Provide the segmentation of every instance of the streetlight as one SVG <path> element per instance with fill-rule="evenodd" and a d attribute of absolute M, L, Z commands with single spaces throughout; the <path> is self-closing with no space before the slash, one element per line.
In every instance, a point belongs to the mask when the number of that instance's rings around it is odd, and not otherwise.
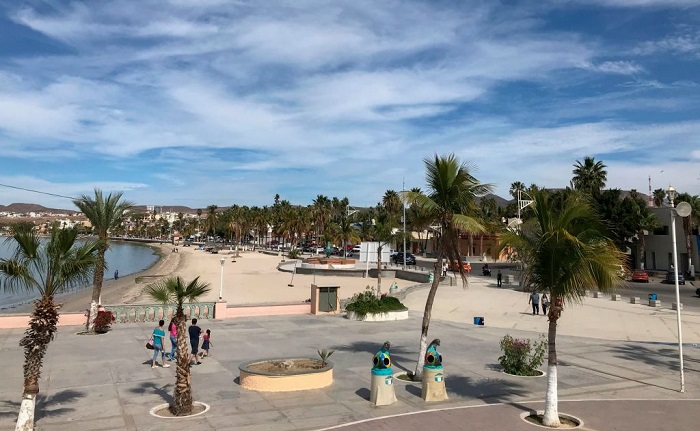
<path fill-rule="evenodd" d="M 670 185 L 667 191 L 671 210 L 671 219 L 673 263 L 673 270 L 675 278 L 676 309 L 677 313 L 678 344 L 679 352 L 680 374 L 680 393 L 685 392 L 684 369 L 683 360 L 682 337 L 680 308 L 681 308 L 679 289 L 677 253 L 676 232 L 675 222 L 676 214 L 682 217 L 686 217 L 690 215 L 691 209 L 690 205 L 686 202 L 680 202 L 677 208 L 674 208 L 674 200 L 677 194 L 675 189 Z"/>
<path fill-rule="evenodd" d="M 226 259 L 222 256 L 220 259 L 221 271 L 220 285 L 219 296 L 219 300 L 222 300 L 223 288 L 223 271 L 225 260 Z"/>

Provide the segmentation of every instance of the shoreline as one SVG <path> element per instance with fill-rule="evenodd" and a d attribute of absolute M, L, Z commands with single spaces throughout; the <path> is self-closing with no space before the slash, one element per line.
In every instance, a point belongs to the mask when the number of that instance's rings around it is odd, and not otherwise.
<path fill-rule="evenodd" d="M 137 272 L 121 277 L 117 280 L 112 279 L 104 280 L 102 288 L 102 303 L 106 305 L 115 304 L 131 303 L 137 300 L 143 292 L 143 288 L 149 283 L 137 279 L 148 277 L 166 276 L 179 268 L 181 261 L 179 253 L 172 253 L 172 246 L 165 244 L 153 244 L 142 244 L 151 248 L 158 257 L 149 267 Z M 89 307 L 92 296 L 92 284 L 79 290 L 59 295 L 55 298 L 57 303 L 62 304 L 60 312 L 79 312 L 84 311 Z M 11 308 L 10 307 L 0 310 L 0 315 L 7 314 L 23 314 L 30 313 L 33 309 L 32 304 L 34 300 L 30 300 Z"/>

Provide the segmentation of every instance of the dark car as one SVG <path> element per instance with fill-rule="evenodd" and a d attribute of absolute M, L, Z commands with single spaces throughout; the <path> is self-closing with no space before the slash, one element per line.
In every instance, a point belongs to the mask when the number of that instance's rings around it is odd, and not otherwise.
<path fill-rule="evenodd" d="M 675 273 L 670 271 L 666 273 L 665 281 L 666 283 L 675 284 L 674 274 Z M 678 284 L 683 285 L 685 285 L 685 281 L 682 273 L 678 272 Z"/>
<path fill-rule="evenodd" d="M 393 263 L 398 264 L 403 264 L 404 262 L 404 252 L 400 252 L 395 254 L 395 255 L 391 257 Z M 406 253 L 406 264 L 409 265 L 416 265 L 416 260 L 414 255 L 410 253 Z"/>

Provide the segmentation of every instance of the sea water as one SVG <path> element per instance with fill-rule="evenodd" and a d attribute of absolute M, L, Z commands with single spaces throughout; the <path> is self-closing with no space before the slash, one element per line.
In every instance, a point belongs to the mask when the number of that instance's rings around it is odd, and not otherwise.
<path fill-rule="evenodd" d="M 105 273 L 105 281 L 114 279 L 114 273 L 117 269 L 120 277 L 135 273 L 143 270 L 149 267 L 158 260 L 158 256 L 153 249 L 145 245 L 131 242 L 116 242 L 112 241 L 105 255 L 106 264 Z M 0 287 L 0 310 L 11 311 L 7 309 L 20 304 L 26 303 L 38 297 L 38 293 L 21 291 L 12 293 L 6 291 Z M 8 237 L 0 237 L 0 258 L 6 259 L 11 258 L 15 247 L 13 240 L 6 241 Z M 72 289 L 71 291 L 88 288 L 91 288 L 92 284 L 88 283 L 87 285 Z"/>

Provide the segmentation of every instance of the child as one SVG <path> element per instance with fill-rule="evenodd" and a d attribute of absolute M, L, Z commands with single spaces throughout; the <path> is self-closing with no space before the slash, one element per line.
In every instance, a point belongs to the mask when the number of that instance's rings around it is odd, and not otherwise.
<path fill-rule="evenodd" d="M 210 356 L 209 351 L 210 347 L 214 345 L 210 343 L 211 333 L 210 329 L 207 329 L 205 334 L 203 336 L 202 348 L 203 352 L 201 353 L 201 357 Z"/>

